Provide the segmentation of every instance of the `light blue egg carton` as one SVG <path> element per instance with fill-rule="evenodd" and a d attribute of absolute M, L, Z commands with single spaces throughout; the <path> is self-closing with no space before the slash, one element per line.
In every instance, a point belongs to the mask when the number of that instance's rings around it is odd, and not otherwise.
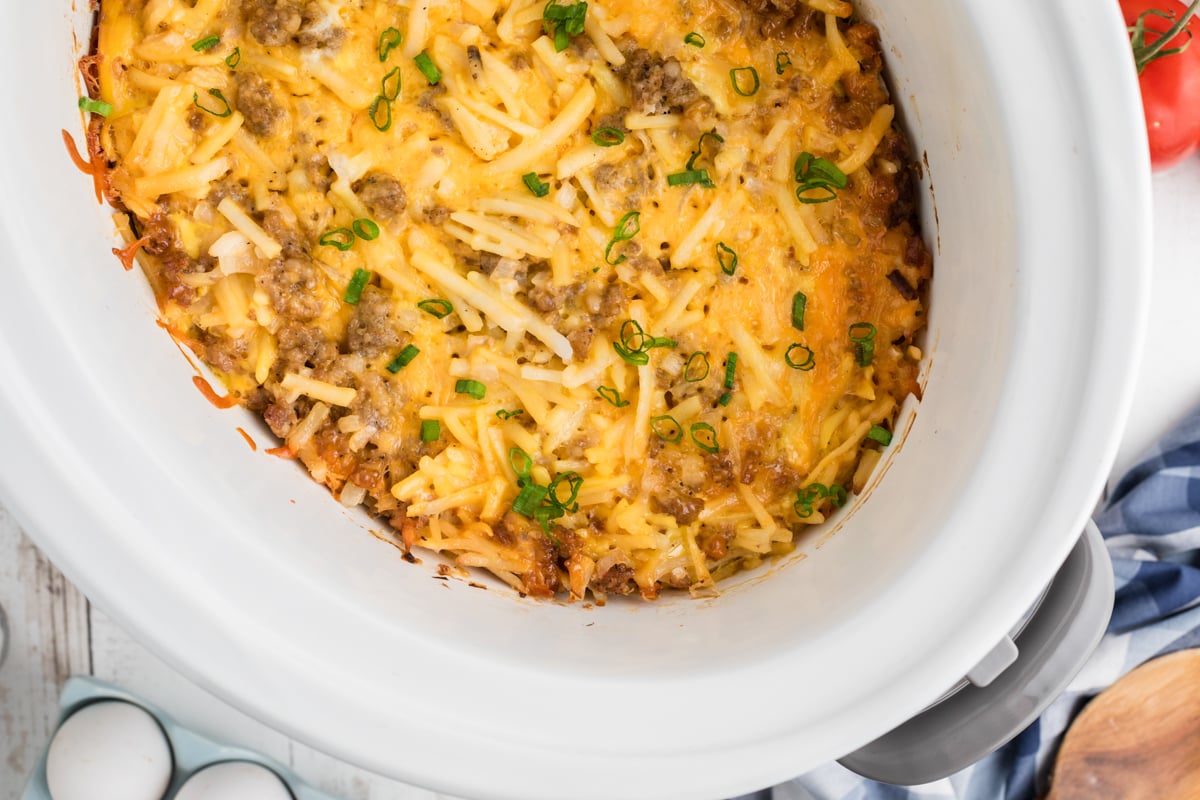
<path fill-rule="evenodd" d="M 186 780 L 203 768 L 227 761 L 252 762 L 271 770 L 284 782 L 295 800 L 336 800 L 332 797 L 307 784 L 288 768 L 254 751 L 222 743 L 203 736 L 181 725 L 160 708 L 120 688 L 92 678 L 75 676 L 67 681 L 60 697 L 59 726 L 78 709 L 95 702 L 111 700 L 124 701 L 140 707 L 157 719 L 168 739 L 174 760 L 174 770 L 165 798 L 173 798 Z M 24 790 L 21 800 L 51 800 L 46 777 L 47 745 Z"/>

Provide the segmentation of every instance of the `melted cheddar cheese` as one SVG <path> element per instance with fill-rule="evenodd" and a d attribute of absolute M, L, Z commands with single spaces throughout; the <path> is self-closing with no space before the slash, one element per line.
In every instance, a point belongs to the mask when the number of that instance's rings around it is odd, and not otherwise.
<path fill-rule="evenodd" d="M 793 548 L 796 536 L 864 486 L 903 399 L 916 391 L 923 292 L 932 267 L 914 222 L 910 157 L 883 83 L 877 33 L 840 0 L 682 0 L 673 3 L 597 0 L 585 4 L 518 0 L 100 0 L 97 54 L 86 63 L 91 93 L 112 110 L 91 120 L 90 140 L 121 228 L 156 290 L 165 320 L 339 500 L 390 520 L 403 546 L 439 551 L 463 567 L 481 567 L 534 596 L 638 593 L 652 599 L 665 587 L 710 590 L 719 578 Z M 805 164 L 828 177 L 824 188 L 804 188 Z"/>

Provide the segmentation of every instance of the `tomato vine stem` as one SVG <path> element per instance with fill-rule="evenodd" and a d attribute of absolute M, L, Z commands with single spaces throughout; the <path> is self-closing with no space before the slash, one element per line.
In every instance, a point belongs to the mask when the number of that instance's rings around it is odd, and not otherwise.
<path fill-rule="evenodd" d="M 1194 0 L 1178 19 L 1170 12 L 1152 9 L 1144 12 L 1138 16 L 1136 24 L 1127 28 L 1130 34 L 1138 75 L 1142 74 L 1148 65 L 1159 58 L 1181 53 L 1191 44 L 1192 34 L 1187 25 L 1200 9 L 1200 0 Z M 1169 21 L 1174 20 L 1174 24 L 1165 32 L 1149 30 L 1159 37 L 1151 44 L 1146 43 L 1147 28 L 1146 24 L 1148 16 L 1155 16 Z M 1167 45 L 1182 33 L 1186 33 L 1187 40 L 1178 47 L 1168 49 Z"/>

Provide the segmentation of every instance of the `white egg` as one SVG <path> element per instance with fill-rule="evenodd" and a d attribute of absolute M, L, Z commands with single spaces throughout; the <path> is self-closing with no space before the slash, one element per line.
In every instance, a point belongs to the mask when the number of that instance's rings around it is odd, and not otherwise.
<path fill-rule="evenodd" d="M 171 749 L 164 732 L 155 718 L 140 707 L 122 701 L 104 701 L 88 705 L 73 714 L 59 727 L 50 744 L 46 765 L 47 782 L 52 800 L 162 800 L 174 771 Z"/>
<path fill-rule="evenodd" d="M 187 780 L 175 796 L 175 800 L 292 800 L 292 795 L 281 779 L 272 771 L 256 763 L 233 761 L 216 764 L 202 769 Z"/>

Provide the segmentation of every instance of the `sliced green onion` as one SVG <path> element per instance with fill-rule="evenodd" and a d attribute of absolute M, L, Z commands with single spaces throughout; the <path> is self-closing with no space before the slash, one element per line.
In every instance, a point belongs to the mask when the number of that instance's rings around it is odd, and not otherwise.
<path fill-rule="evenodd" d="M 340 228 L 331 230 L 322 235 L 319 240 L 319 244 L 323 246 L 332 246 L 343 252 L 350 250 L 354 243 L 355 237 L 353 231 L 347 228 Z"/>
<path fill-rule="evenodd" d="M 588 4 L 585 2 L 577 2 L 566 15 L 566 32 L 572 36 L 577 36 L 583 33 L 583 25 L 587 22 Z"/>
<path fill-rule="evenodd" d="M 723 406 L 728 406 L 731 401 L 732 401 L 733 397 L 732 393 L 728 392 L 724 392 L 717 401 L 719 405 Z"/>
<path fill-rule="evenodd" d="M 597 394 L 603 399 L 612 405 L 617 408 L 622 408 L 630 405 L 630 401 L 622 400 L 618 391 L 614 388 L 606 386 L 600 386 L 597 390 Z"/>
<path fill-rule="evenodd" d="M 684 378 L 686 382 L 698 382 L 706 378 L 710 371 L 710 367 L 707 353 L 703 352 L 696 352 L 691 355 L 686 363 L 684 374 Z"/>
<path fill-rule="evenodd" d="M 577 473 L 572 471 L 558 474 L 546 487 L 538 485 L 532 477 L 533 458 L 518 446 L 509 450 L 509 464 L 518 477 L 517 483 L 521 490 L 511 506 L 514 512 L 538 522 L 548 535 L 551 521 L 578 510 L 578 496 L 585 480 Z M 562 496 L 565 486 L 566 496 Z"/>
<path fill-rule="evenodd" d="M 371 122 L 376 129 L 381 132 L 386 132 L 391 128 L 393 121 L 391 103 L 386 97 L 380 95 L 374 99 L 368 109 L 368 116 Z"/>
<path fill-rule="evenodd" d="M 378 46 L 378 56 L 381 63 L 385 62 L 389 56 L 391 51 L 402 44 L 402 35 L 399 30 L 394 27 L 389 27 L 380 34 Z"/>
<path fill-rule="evenodd" d="M 477 400 L 482 400 L 486 395 L 487 390 L 486 385 L 478 381 L 470 379 L 458 379 L 455 385 L 455 392 L 459 394 L 465 394 Z"/>
<path fill-rule="evenodd" d="M 748 97 L 756 94 L 760 87 L 760 79 L 757 71 L 752 65 L 731 69 L 729 73 L 733 89 L 739 96 Z"/>
<path fill-rule="evenodd" d="M 502 420 L 508 420 L 518 416 L 523 415 L 524 411 L 520 409 L 515 410 L 499 410 L 495 413 L 497 417 Z"/>
<path fill-rule="evenodd" d="M 398 97 L 402 88 L 402 77 L 400 67 L 394 67 L 381 81 L 381 92 L 380 96 L 389 101 L 395 101 Z"/>
<path fill-rule="evenodd" d="M 792 64 L 790 57 L 786 52 L 781 51 L 776 54 L 775 61 L 775 70 L 777 75 L 782 75 L 786 68 Z"/>
<path fill-rule="evenodd" d="M 557 475 L 551 482 L 547 488 L 547 499 L 564 510 L 573 512 L 578 509 L 577 499 L 584 480 L 577 472 L 569 471 Z M 568 489 L 568 495 L 564 500 L 559 489 L 565 483 Z"/>
<path fill-rule="evenodd" d="M 522 180 L 529 190 L 532 193 L 537 197 L 546 197 L 550 191 L 550 186 L 541 180 L 536 172 L 530 172 L 522 176 Z"/>
<path fill-rule="evenodd" d="M 858 365 L 862 367 L 870 366 L 873 360 L 874 348 L 874 341 L 877 331 L 873 324 L 865 322 L 856 322 L 849 327 L 848 334 L 850 339 L 855 345 L 856 360 Z"/>
<path fill-rule="evenodd" d="M 872 324 L 868 322 L 863 322 L 859 321 L 851 325 L 848 332 L 852 341 L 868 341 L 874 339 L 877 333 L 876 327 Z"/>
<path fill-rule="evenodd" d="M 649 350 L 660 347 L 675 347 L 679 342 L 666 338 L 649 336 L 636 320 L 628 319 L 622 325 L 620 331 L 620 341 L 613 344 L 614 349 L 622 359 L 629 363 L 637 365 L 645 365 L 649 363 Z"/>
<path fill-rule="evenodd" d="M 588 5 L 586 2 L 576 2 L 568 11 L 566 23 L 566 28 L 569 35 L 574 36 L 578 36 L 584 32 L 586 19 L 586 13 Z"/>
<path fill-rule="evenodd" d="M 361 299 L 364 290 L 373 275 L 370 271 L 362 269 L 357 269 L 353 275 L 343 297 L 344 302 L 350 305 L 357 305 Z"/>
<path fill-rule="evenodd" d="M 546 495 L 546 489 L 531 481 L 518 480 L 518 485 L 522 488 L 512 506 L 513 511 L 527 517 L 532 518 L 537 509 Z"/>
<path fill-rule="evenodd" d="M 89 97 L 79 97 L 78 104 L 79 109 L 85 112 L 107 117 L 112 113 L 113 107 L 110 103 L 102 101 L 95 100 Z"/>
<path fill-rule="evenodd" d="M 738 254 L 723 242 L 719 242 L 715 249 L 719 265 L 723 273 L 730 276 L 734 274 L 739 262 Z"/>
<path fill-rule="evenodd" d="M 591 136 L 592 141 L 597 145 L 601 147 L 610 147 L 622 144 L 625 140 L 625 134 L 620 130 L 614 127 L 605 126 L 598 129 L 593 132 Z"/>
<path fill-rule="evenodd" d="M 605 250 L 605 262 L 613 267 L 622 263 L 626 260 L 626 255 L 620 255 L 616 260 L 612 260 L 612 250 L 617 244 L 633 239 L 640 231 L 640 212 L 632 211 L 624 215 L 619 221 Z"/>
<path fill-rule="evenodd" d="M 886 447 L 891 443 L 893 436 L 891 432 L 882 427 L 873 424 L 866 437 Z"/>
<path fill-rule="evenodd" d="M 239 65 L 241 61 L 241 56 L 240 47 L 235 47 L 233 51 L 225 58 L 225 64 L 231 69 L 236 69 Z"/>
<path fill-rule="evenodd" d="M 556 51 L 561 52 L 565 50 L 569 44 L 570 39 L 583 33 L 586 19 L 587 2 L 578 2 L 567 5 L 560 4 L 553 0 L 549 0 L 543 11 L 543 29 L 546 34 L 552 36 Z"/>
<path fill-rule="evenodd" d="M 698 184 L 707 188 L 712 188 L 716 185 L 711 179 L 706 169 L 701 169 L 697 170 L 690 170 L 678 173 L 671 174 L 667 176 L 667 182 L 669 186 L 676 186 Z"/>
<path fill-rule="evenodd" d="M 216 89 L 208 89 L 206 94 L 219 100 L 223 107 L 214 109 L 207 107 L 201 103 L 198 93 L 193 92 L 193 102 L 196 107 L 214 116 L 221 118 L 225 118 L 232 115 L 232 110 L 228 102 L 222 93 Z"/>
<path fill-rule="evenodd" d="M 547 495 L 547 489 L 532 483 L 526 483 L 512 504 L 512 511 L 528 518 L 533 518 Z"/>
<path fill-rule="evenodd" d="M 442 74 L 427 52 L 423 50 L 414 59 L 415 64 L 426 78 L 430 85 L 437 85 L 441 80 Z"/>
<path fill-rule="evenodd" d="M 371 241 L 378 238 L 380 234 L 380 228 L 373 220 L 366 218 L 361 218 L 353 221 L 352 225 L 352 229 L 356 236 L 366 241 Z"/>
<path fill-rule="evenodd" d="M 823 484 L 813 483 L 799 490 L 793 508 L 799 518 L 807 518 L 812 516 L 820 502 L 830 496 L 830 489 Z"/>
<path fill-rule="evenodd" d="M 655 435 L 664 440 L 671 443 L 677 443 L 681 441 L 683 434 L 682 428 L 676 420 L 670 415 L 663 415 L 650 418 L 650 426 L 651 430 Z"/>
<path fill-rule="evenodd" d="M 548 538 L 556 547 L 561 545 L 561 541 L 551 534 L 551 522 L 566 515 L 564 509 L 551 503 L 547 500 L 537 510 L 534 515 L 534 519 L 537 521 Z"/>
<path fill-rule="evenodd" d="M 510 466 L 520 479 L 529 479 L 534 462 L 531 456 L 519 447 L 513 446 L 509 451 L 508 456 Z"/>
<path fill-rule="evenodd" d="M 700 34 L 694 31 L 687 34 L 684 39 L 684 43 L 699 48 L 704 48 L 706 43 L 705 38 Z"/>
<path fill-rule="evenodd" d="M 724 138 L 720 135 L 714 130 L 703 133 L 700 137 L 697 143 L 696 149 L 690 156 L 685 168 L 689 171 L 696 169 L 695 165 L 697 160 L 702 156 L 705 140 L 711 139 L 719 143 L 724 143 Z"/>
<path fill-rule="evenodd" d="M 794 165 L 794 176 L 797 183 L 796 196 L 801 203 L 810 204 L 818 204 L 828 202 L 836 198 L 838 190 L 846 189 L 848 182 L 848 177 L 836 164 L 805 151 L 798 156 Z"/>
<path fill-rule="evenodd" d="M 557 546 L 562 543 L 551 533 L 552 527 L 552 522 L 564 516 L 566 511 L 550 502 L 547 495 L 540 507 L 539 506 L 532 517 L 539 525 L 549 540 Z"/>
<path fill-rule="evenodd" d="M 221 42 L 219 36 L 213 35 L 195 41 L 191 46 L 195 52 L 202 52 L 211 49 Z"/>
<path fill-rule="evenodd" d="M 800 331 L 804 331 L 807 296 L 802 292 L 796 292 L 793 298 L 792 307 L 792 324 L 794 328 Z"/>
<path fill-rule="evenodd" d="M 691 425 L 689 431 L 692 441 L 703 450 L 709 453 L 715 453 L 719 451 L 716 432 L 714 428 L 711 424 L 704 422 L 696 422 Z"/>
<path fill-rule="evenodd" d="M 412 362 L 420 352 L 418 348 L 410 344 L 405 347 L 385 368 L 392 374 L 396 374 Z"/>
<path fill-rule="evenodd" d="M 727 356 L 725 369 L 724 386 L 725 390 L 732 390 L 734 386 L 737 362 L 738 364 L 738 353 L 730 351 Z"/>
<path fill-rule="evenodd" d="M 428 443 L 436 441 L 441 437 L 441 423 L 437 420 L 423 420 L 421 427 L 421 438 L 422 442 Z"/>
<path fill-rule="evenodd" d="M 836 484 L 828 486 L 818 483 L 809 485 L 798 491 L 793 508 L 799 518 L 810 518 L 822 500 L 828 500 L 831 506 L 836 508 L 844 505 L 848 498 L 848 493 L 845 487 Z"/>
<path fill-rule="evenodd" d="M 621 343 L 628 348 L 636 352 L 643 352 L 651 348 L 654 337 L 648 335 L 636 320 L 629 319 L 624 322 L 620 330 Z"/>
<path fill-rule="evenodd" d="M 552 527 L 551 523 L 555 520 L 564 516 L 564 510 L 547 502 L 542 505 L 535 514 L 534 518 L 539 524 L 547 538 L 556 548 L 561 547 L 561 541 L 552 532 Z"/>
<path fill-rule="evenodd" d="M 785 362 L 790 368 L 802 371 L 811 371 L 815 366 L 815 356 L 813 350 L 802 344 L 797 343 L 791 345 L 785 353 Z M 793 356 L 793 353 L 799 353 L 802 355 Z"/>
<path fill-rule="evenodd" d="M 631 350 L 620 343 L 614 342 L 613 347 L 620 357 L 628 363 L 640 366 L 645 365 L 649 363 L 649 353 L 639 350 Z"/>
<path fill-rule="evenodd" d="M 454 308 L 452 304 L 446 300 L 438 298 L 434 298 L 421 301 L 417 304 L 417 308 L 439 319 L 443 319 L 453 312 Z"/>

